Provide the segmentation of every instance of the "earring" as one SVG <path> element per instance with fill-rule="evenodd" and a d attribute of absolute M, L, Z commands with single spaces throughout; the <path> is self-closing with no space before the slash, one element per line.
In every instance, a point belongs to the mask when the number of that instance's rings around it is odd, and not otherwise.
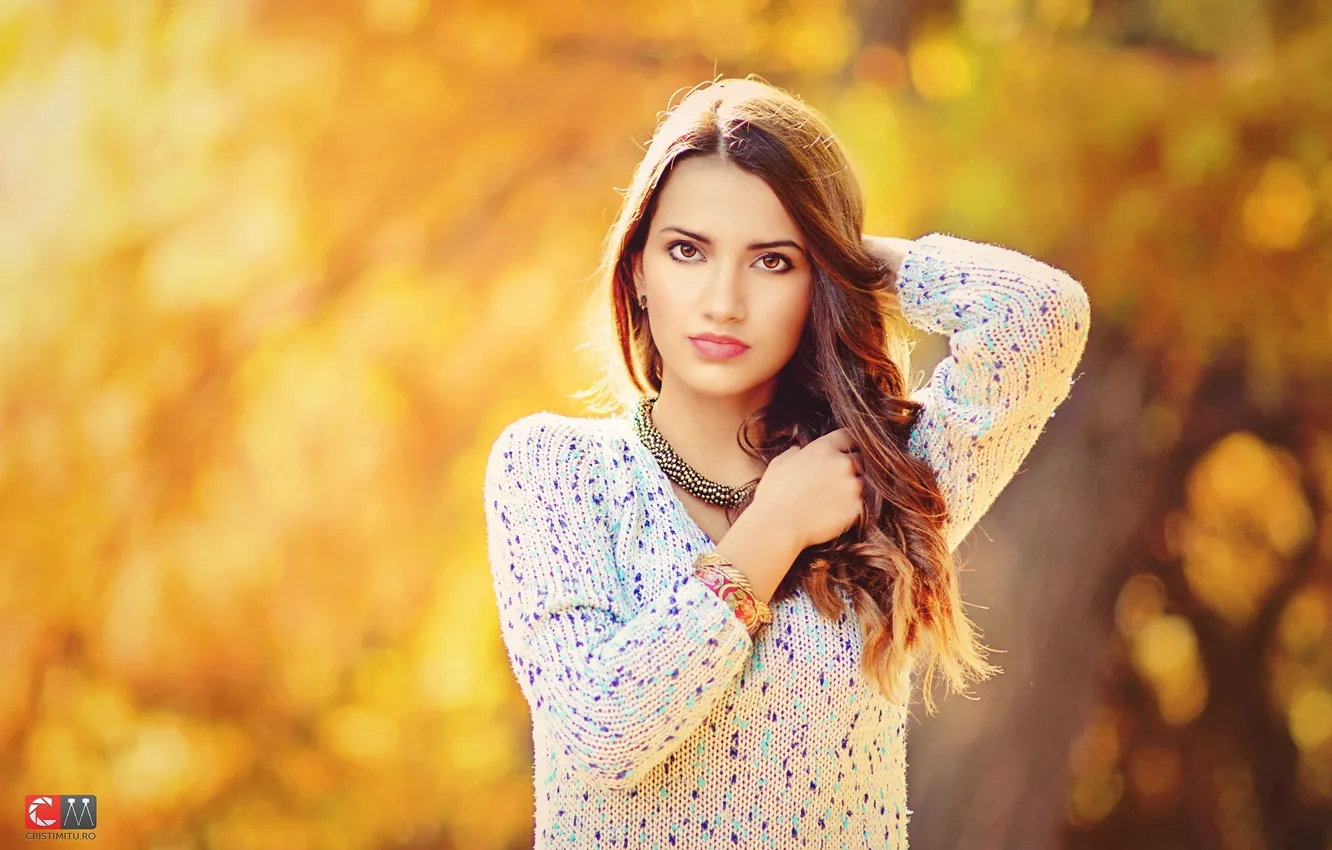
<path fill-rule="evenodd" d="M 647 308 L 647 298 L 646 294 L 642 294 L 644 295 L 640 295 L 639 302 L 641 309 L 646 310 Z"/>

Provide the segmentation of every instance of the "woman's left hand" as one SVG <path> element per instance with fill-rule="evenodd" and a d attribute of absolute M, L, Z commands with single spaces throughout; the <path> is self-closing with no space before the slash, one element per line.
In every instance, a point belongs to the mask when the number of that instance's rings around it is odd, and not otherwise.
<path fill-rule="evenodd" d="M 890 237 L 884 237 L 862 234 L 862 243 L 865 249 L 870 255 L 887 263 L 891 268 L 895 276 L 899 274 L 903 261 L 913 244 L 912 240 Z M 895 291 L 889 297 L 893 307 L 900 309 Z"/>
<path fill-rule="evenodd" d="M 896 274 L 899 271 L 907 253 L 914 244 L 911 240 L 892 237 L 885 237 L 863 234 L 862 243 L 866 251 L 873 256 L 887 262 Z"/>

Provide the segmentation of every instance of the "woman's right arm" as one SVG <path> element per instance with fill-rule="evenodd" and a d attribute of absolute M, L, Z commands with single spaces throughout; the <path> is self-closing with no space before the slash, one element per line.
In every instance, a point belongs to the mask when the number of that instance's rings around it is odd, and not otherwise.
<path fill-rule="evenodd" d="M 703 721 L 750 656 L 754 642 L 732 610 L 683 564 L 669 584 L 631 616 L 625 605 L 610 532 L 612 502 L 594 437 L 581 433 L 571 420 L 542 412 L 515 422 L 503 431 L 490 451 L 484 485 L 488 548 L 503 637 L 513 669 L 536 722 L 542 723 L 565 761 L 594 784 L 613 789 L 629 789 L 669 756 Z"/>

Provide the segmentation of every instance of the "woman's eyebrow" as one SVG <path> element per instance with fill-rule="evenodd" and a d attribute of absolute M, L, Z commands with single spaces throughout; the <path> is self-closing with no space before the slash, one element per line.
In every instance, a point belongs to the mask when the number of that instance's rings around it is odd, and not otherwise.
<path fill-rule="evenodd" d="M 804 253 L 804 249 L 794 241 L 788 240 L 778 240 L 776 241 L 753 243 L 747 246 L 747 250 L 755 250 L 780 247 L 790 247 Z M 676 226 L 664 226 L 660 231 L 672 230 L 710 246 L 713 241 L 704 235 L 692 232 Z"/>

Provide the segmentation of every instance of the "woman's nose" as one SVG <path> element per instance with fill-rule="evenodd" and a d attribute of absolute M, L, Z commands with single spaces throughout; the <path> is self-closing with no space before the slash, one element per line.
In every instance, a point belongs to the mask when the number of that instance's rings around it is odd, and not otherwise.
<path fill-rule="evenodd" d="M 704 306 L 706 314 L 710 320 L 719 323 L 743 318 L 744 308 L 742 272 L 719 263 L 716 271 L 708 282 L 704 298 Z"/>

